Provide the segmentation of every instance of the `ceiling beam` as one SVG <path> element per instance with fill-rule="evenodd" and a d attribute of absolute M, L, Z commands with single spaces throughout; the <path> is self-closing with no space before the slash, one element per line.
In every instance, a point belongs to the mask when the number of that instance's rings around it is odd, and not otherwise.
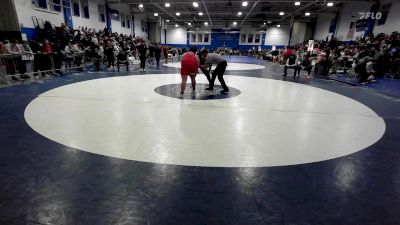
<path fill-rule="evenodd" d="M 286 18 L 290 18 L 290 17 L 294 16 L 301 11 L 309 7 L 314 4 L 315 4 L 315 2 L 311 2 L 299 8 L 293 12 L 283 17 L 279 20 L 276 22 L 278 23 L 286 19 Z"/>
<path fill-rule="evenodd" d="M 240 24 L 241 25 L 244 23 L 247 18 L 253 11 L 257 5 L 260 1 L 256 1 L 253 5 L 249 12 L 247 13 L 245 17 Z"/>
<path fill-rule="evenodd" d="M 205 0 L 202 0 L 204 8 L 207 14 L 209 21 L 212 27 L 213 24 L 209 13 L 209 12 L 205 2 Z"/>
<path fill-rule="evenodd" d="M 172 14 L 166 10 L 161 6 L 154 2 L 150 1 L 149 1 L 152 5 L 156 6 L 159 10 L 163 11 L 163 12 L 171 17 L 177 22 L 181 22 L 181 20 L 176 17 Z"/>

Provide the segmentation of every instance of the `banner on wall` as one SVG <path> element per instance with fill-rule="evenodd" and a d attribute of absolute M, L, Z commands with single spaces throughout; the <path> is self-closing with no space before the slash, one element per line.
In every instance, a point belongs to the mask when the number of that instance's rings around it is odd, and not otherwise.
<path fill-rule="evenodd" d="M 356 23 L 356 27 L 355 25 L 356 31 L 357 32 L 365 31 L 365 30 L 367 26 L 367 19 L 360 19 L 362 20 L 357 20 Z"/>
<path fill-rule="evenodd" d="M 350 24 L 349 30 L 347 34 L 347 37 L 345 38 L 349 39 L 353 39 L 355 31 L 355 24 L 356 23 L 352 22 Z"/>
<path fill-rule="evenodd" d="M 217 34 L 215 38 L 219 41 L 232 41 L 233 39 L 232 35 L 226 34 Z"/>
<path fill-rule="evenodd" d="M 390 9 L 392 4 L 390 3 L 382 5 L 379 11 L 381 14 L 382 15 L 380 19 L 376 20 L 376 24 L 377 26 L 382 25 L 384 25 L 388 16 Z"/>

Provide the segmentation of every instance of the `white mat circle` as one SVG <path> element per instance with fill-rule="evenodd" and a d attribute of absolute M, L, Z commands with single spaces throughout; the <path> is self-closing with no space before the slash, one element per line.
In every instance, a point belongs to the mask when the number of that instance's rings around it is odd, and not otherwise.
<path fill-rule="evenodd" d="M 169 98 L 155 93 L 154 88 L 164 84 L 181 82 L 179 75 L 158 74 L 154 75 L 116 77 L 85 81 L 60 87 L 41 94 L 28 105 L 25 112 L 25 119 L 34 130 L 51 140 L 70 147 L 97 154 L 131 160 L 166 164 L 200 166 L 231 167 L 258 167 L 300 164 L 332 159 L 359 151 L 371 145 L 381 138 L 385 130 L 385 122 L 374 111 L 359 102 L 332 92 L 300 84 L 276 80 L 236 76 L 226 76 L 227 84 L 240 90 L 242 94 L 234 98 L 206 101 Z M 207 82 L 202 75 L 197 82 Z"/>

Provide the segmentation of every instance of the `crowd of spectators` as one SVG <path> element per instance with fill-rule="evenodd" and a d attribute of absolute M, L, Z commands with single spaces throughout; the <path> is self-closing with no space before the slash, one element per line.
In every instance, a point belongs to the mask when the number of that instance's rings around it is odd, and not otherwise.
<path fill-rule="evenodd" d="M 24 79 L 30 77 L 26 74 L 31 72 L 35 78 L 39 77 L 39 73 L 43 76 L 47 76 L 61 74 L 63 70 L 71 68 L 82 70 L 82 63 L 90 61 L 94 64 L 94 70 L 100 70 L 102 64 L 106 65 L 108 70 L 120 70 L 120 65 L 126 65 L 126 70 L 129 70 L 128 64 L 130 58 L 140 61 L 140 71 L 146 70 L 146 62 L 153 66 L 159 68 L 161 57 L 168 63 L 169 55 L 176 56 L 184 53 L 183 50 L 149 41 L 144 38 L 131 35 L 112 33 L 106 28 L 97 31 L 91 28 L 83 27 L 73 30 L 63 24 L 59 27 L 53 27 L 47 20 L 42 28 L 36 27 L 37 37 L 29 42 L 25 41 L 19 42 L 15 40 L 0 42 L 1 65 L 5 67 L 8 75 L 20 74 L 20 78 Z M 12 80 L 20 80 L 16 76 L 12 76 Z M 34 71 L 28 71 L 30 67 Z"/>
<path fill-rule="evenodd" d="M 149 41 L 144 38 L 110 32 L 107 28 L 100 30 L 84 27 L 73 30 L 63 24 L 59 27 L 53 27 L 47 20 L 42 28 L 36 27 L 37 37 L 29 42 L 13 40 L 0 42 L 1 66 L 5 68 L 7 74 L 12 76 L 12 80 L 19 80 L 14 74 L 19 74 L 22 79 L 29 78 L 28 74 L 33 74 L 34 78 L 39 77 L 39 73 L 43 76 L 47 76 L 61 74 L 63 70 L 71 68 L 82 70 L 82 63 L 92 62 L 96 71 L 100 70 L 103 63 L 108 70 L 120 70 L 120 65 L 126 65 L 126 70 L 129 70 L 128 61 L 132 58 L 140 62 L 140 71 L 144 71 L 146 67 L 146 62 L 155 67 L 159 68 L 161 57 L 167 64 L 169 59 L 178 59 L 186 52 L 186 48 L 176 48 Z M 305 70 L 309 77 L 312 71 L 318 76 L 328 76 L 341 72 L 355 74 L 361 84 L 374 81 L 375 76 L 384 76 L 390 74 L 397 78 L 400 72 L 400 35 L 397 31 L 390 34 L 379 34 L 375 36 L 371 35 L 356 41 L 344 42 L 338 41 L 333 36 L 330 40 L 314 41 L 311 50 L 308 42 L 280 49 L 274 47 L 269 51 L 260 51 L 253 49 L 246 51 L 239 51 L 238 49 L 224 48 L 217 49 L 216 52 L 226 55 L 245 55 L 269 58 L 274 62 L 284 65 L 284 73 L 286 77 L 288 69 L 294 69 L 294 77 L 300 76 L 301 70 Z"/>
<path fill-rule="evenodd" d="M 330 76 L 340 72 L 347 74 L 355 74 L 361 84 L 375 81 L 376 76 L 381 77 L 387 75 L 393 75 L 394 78 L 398 78 L 400 73 L 400 35 L 397 31 L 391 34 L 385 34 L 371 35 L 365 38 L 360 39 L 356 41 L 346 42 L 340 42 L 333 37 L 329 40 L 321 41 L 314 41 L 311 51 L 309 43 L 304 43 L 281 49 L 275 48 L 266 53 L 272 61 L 284 65 L 284 75 L 287 76 L 287 69 L 294 69 L 294 77 L 300 74 L 301 69 L 306 70 L 308 77 L 314 68 L 314 70 L 316 76 Z"/>

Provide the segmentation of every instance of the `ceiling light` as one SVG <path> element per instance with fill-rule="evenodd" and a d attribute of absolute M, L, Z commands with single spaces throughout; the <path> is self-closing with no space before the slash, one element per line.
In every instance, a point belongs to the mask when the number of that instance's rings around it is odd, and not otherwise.
<path fill-rule="evenodd" d="M 166 21 L 167 23 L 171 21 L 167 19 Z"/>
<path fill-rule="evenodd" d="M 245 7 L 249 4 L 247 3 L 249 2 L 245 1 L 243 3 L 242 1 L 242 6 Z"/>
<path fill-rule="evenodd" d="M 181 14 L 178 12 L 176 12 L 176 16 L 180 16 Z"/>
<path fill-rule="evenodd" d="M 272 21 L 267 21 L 268 24 L 272 23 Z"/>
<path fill-rule="evenodd" d="M 300 4 L 302 3 L 298 1 L 294 3 L 296 7 L 297 6 L 302 5 Z"/>
<path fill-rule="evenodd" d="M 158 14 L 159 13 L 154 13 L 154 17 L 155 15 L 157 18 Z"/>
<path fill-rule="evenodd" d="M 236 26 L 237 24 L 236 20 L 235 22 L 234 20 L 233 25 Z"/>
<path fill-rule="evenodd" d="M 191 22 L 186 23 L 190 26 L 191 26 Z"/>
<path fill-rule="evenodd" d="M 307 12 L 306 11 L 305 16 L 310 16 L 310 14 L 311 13 Z"/>
<path fill-rule="evenodd" d="M 175 27 L 179 27 L 179 25 L 177 24 L 175 24 Z"/>
<path fill-rule="evenodd" d="M 193 6 L 196 8 L 199 6 L 197 2 L 193 2 Z"/>
<path fill-rule="evenodd" d="M 243 13 L 239 11 L 238 14 L 238 16 L 241 16 L 242 14 Z"/>
<path fill-rule="evenodd" d="M 168 7 L 166 8 L 170 7 L 170 3 L 165 3 L 165 7 Z"/>
<path fill-rule="evenodd" d="M 201 16 L 204 14 L 201 12 L 199 12 L 198 15 Z"/>
<path fill-rule="evenodd" d="M 333 2 L 328 2 L 327 5 L 329 7 L 333 6 Z"/>
<path fill-rule="evenodd" d="M 144 8 L 143 4 L 139 4 L 138 8 L 139 7 L 140 8 Z"/>
<path fill-rule="evenodd" d="M 284 12 L 280 12 L 279 15 L 283 16 L 284 14 Z"/>
<path fill-rule="evenodd" d="M 263 21 L 263 25 L 266 25 L 265 21 L 264 23 Z"/>
<path fill-rule="evenodd" d="M 204 25 L 207 26 L 208 26 L 208 22 L 204 22 Z"/>
<path fill-rule="evenodd" d="M 279 23 L 277 26 L 278 27 L 280 27 Z"/>

